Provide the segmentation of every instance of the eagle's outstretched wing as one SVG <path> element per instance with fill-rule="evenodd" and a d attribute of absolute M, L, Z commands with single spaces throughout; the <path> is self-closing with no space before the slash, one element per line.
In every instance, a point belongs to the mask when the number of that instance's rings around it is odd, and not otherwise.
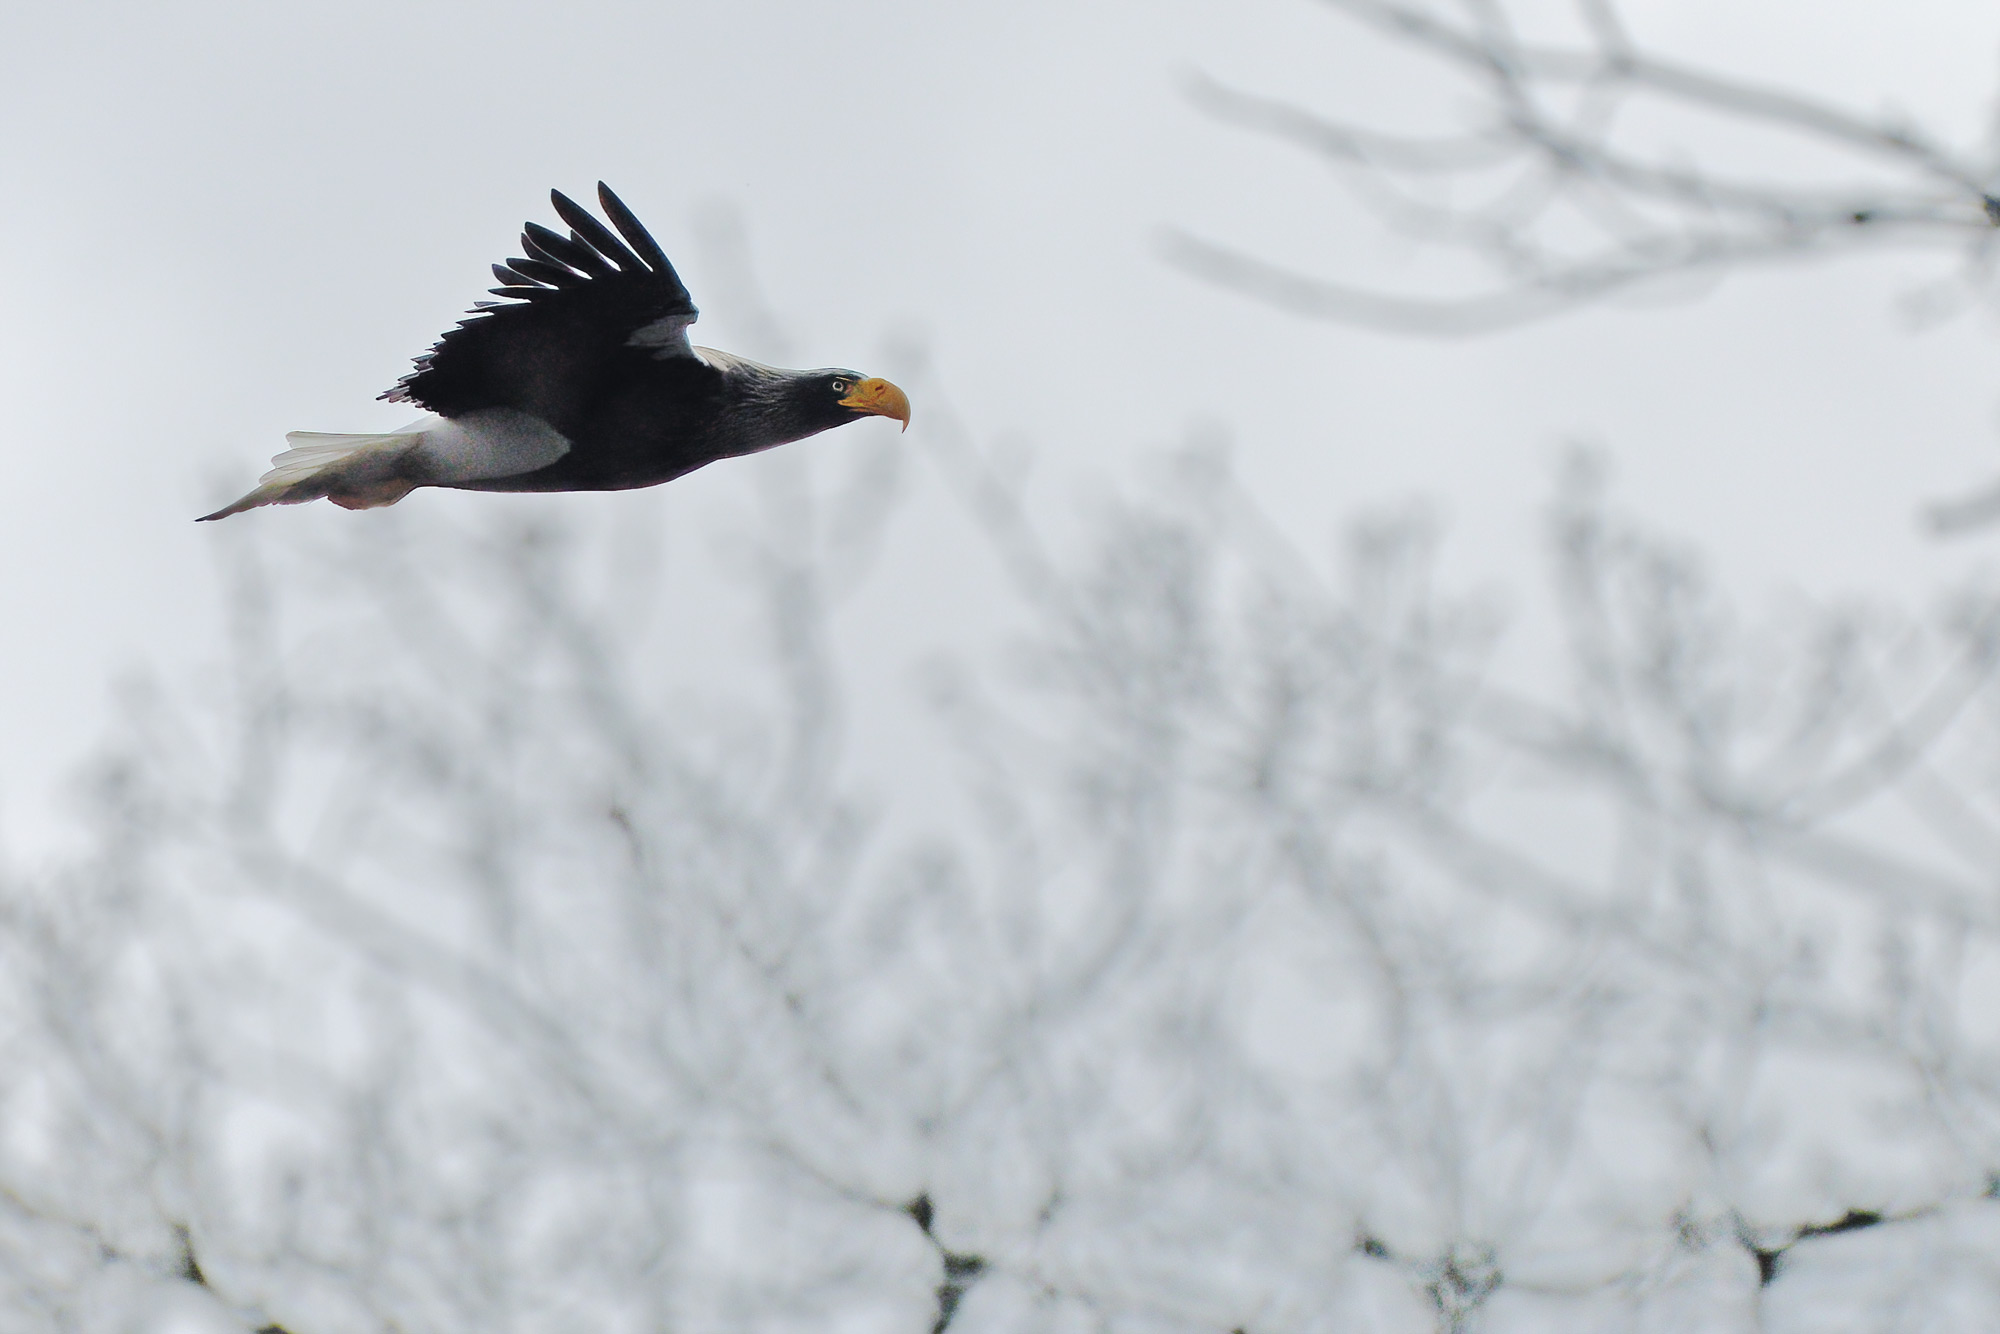
<path fill-rule="evenodd" d="M 381 398 L 416 403 L 448 418 L 495 406 L 521 410 L 565 431 L 610 381 L 631 373 L 634 360 L 693 358 L 686 331 L 699 312 L 664 252 L 623 202 L 600 181 L 598 200 L 617 233 L 562 193 L 551 191 L 553 209 L 570 230 L 567 236 L 530 221 L 521 239 L 526 255 L 492 267 L 502 286 L 492 290 L 505 301 L 483 302 L 416 362 L 416 368 Z"/>

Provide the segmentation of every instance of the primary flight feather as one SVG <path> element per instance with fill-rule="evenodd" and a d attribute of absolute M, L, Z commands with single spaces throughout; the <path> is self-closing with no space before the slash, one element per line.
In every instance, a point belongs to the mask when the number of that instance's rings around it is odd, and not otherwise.
<path fill-rule="evenodd" d="M 568 234 L 529 221 L 520 240 L 526 255 L 492 266 L 501 286 L 434 346 L 382 399 L 424 407 L 429 415 L 396 432 L 378 435 L 288 434 L 289 448 L 249 494 L 202 519 L 213 520 L 260 506 L 326 499 L 349 510 L 388 506 L 422 485 L 493 491 L 570 491 L 626 489 L 658 485 L 718 459 L 758 452 L 873 414 L 909 423 L 909 399 L 889 381 L 843 369 L 783 370 L 690 343 L 687 332 L 698 311 L 664 252 L 623 202 L 600 182 L 597 197 L 610 226 L 558 191 L 550 199 Z"/>

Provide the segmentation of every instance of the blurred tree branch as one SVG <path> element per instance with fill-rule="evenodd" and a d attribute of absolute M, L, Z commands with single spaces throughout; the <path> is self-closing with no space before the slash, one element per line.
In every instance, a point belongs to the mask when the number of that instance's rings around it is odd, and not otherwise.
<path fill-rule="evenodd" d="M 887 1329 L 1540 1330 L 1624 1318 L 1748 1329 L 1672 1313 L 1724 1302 L 1811 1301 L 1814 1255 L 1866 1244 L 1880 1273 L 1917 1267 L 1941 1295 L 1980 1280 L 1965 1249 L 1897 1250 L 1982 1223 L 2000 1139 L 2000 1047 L 1967 1016 L 2000 952 L 1990 868 L 2000 811 L 1983 766 L 1995 722 L 1993 602 L 1969 595 L 1940 626 L 1818 611 L 1741 632 L 1692 557 L 1617 516 L 1588 466 L 1571 470 L 1549 515 L 1568 666 L 1531 695 L 1488 679 L 1502 625 L 1485 600 L 1437 586 L 1434 527 L 1418 512 L 1357 523 L 1336 570 L 1287 547 L 1209 447 L 1169 460 L 1151 489 L 1105 506 L 1076 554 L 1036 533 L 1005 471 L 963 430 L 941 460 L 1019 578 L 1026 638 L 1006 665 L 965 665 L 935 693 L 965 771 L 973 825 L 886 847 L 842 759 L 841 730 L 797 740 L 844 687 L 825 586 L 797 575 L 842 528 L 815 517 L 842 481 L 817 478 L 733 534 L 727 560 L 770 658 L 689 698 L 659 685 L 684 631 L 669 617 L 645 638 L 593 573 L 621 546 L 541 521 L 465 531 L 396 519 L 322 547 L 243 540 L 233 683 L 207 701 L 135 690 L 121 744 L 98 778 L 99 854 L 54 886 L 9 885 L 0 919 L 5 1059 L 46 1088 L 5 1102 L 0 1292 L 57 1325 L 119 1272 L 194 1293 L 248 1330 L 721 1325 L 779 1331 L 869 1312 Z M 1875 1128 L 1823 1136 L 1829 1118 L 1852 1113 Z"/>
<path fill-rule="evenodd" d="M 1630 37 L 1611 0 L 1576 0 L 1572 40 L 1553 42 L 1523 38 L 1520 6 L 1507 0 L 1325 0 L 1329 8 L 1424 58 L 1471 95 L 1472 124 L 1460 131 L 1421 138 L 1381 131 L 1316 112 L 1296 101 L 1235 89 L 1204 76 L 1190 86 L 1196 103 L 1226 123 L 1295 145 L 1339 171 L 1393 229 L 1467 257 L 1492 276 L 1485 290 L 1406 296 L 1314 277 L 1181 232 L 1170 237 L 1170 256 L 1190 271 L 1294 312 L 1412 333 L 1463 335 L 1507 327 L 1653 280 L 1783 256 L 1835 253 L 1884 243 L 1956 246 L 1977 276 L 1991 268 L 2000 209 L 1995 151 L 1959 152 L 1919 126 L 1858 114 L 1807 96 L 1651 56 Z M 1800 170 L 1742 173 L 1701 165 L 1697 155 L 1718 124 L 1730 134 L 1779 135 L 1809 160 Z M 1633 124 L 1641 111 L 1670 125 L 1643 138 Z"/>
<path fill-rule="evenodd" d="M 1050 1334 L 1756 1328 L 1778 1303 L 1814 1328 L 1816 1256 L 1886 1279 L 1838 1309 L 1878 1326 L 1992 1311 L 2000 1138 L 2000 1036 L 1981 1019 L 2000 969 L 1997 604 L 1974 589 L 1936 619 L 1811 606 L 1745 627 L 1692 554 L 1617 513 L 1588 460 L 1565 472 L 1546 523 L 1563 652 L 1527 689 L 1493 679 L 1504 624 L 1487 593 L 1440 586 L 1437 528 L 1420 509 L 1360 519 L 1333 562 L 1293 548 L 1236 482 L 1216 441 L 1194 441 L 1062 544 L 1038 527 L 1018 477 L 927 383 L 927 443 L 1010 588 L 1011 650 L 927 674 L 962 809 L 892 838 L 883 815 L 937 769 L 902 751 L 863 771 L 842 618 L 864 598 L 892 507 L 854 499 L 879 461 L 862 452 L 779 457 L 715 546 L 709 591 L 754 637 L 703 666 L 697 600 L 668 596 L 662 551 L 525 505 L 466 529 L 414 508 L 336 528 L 233 529 L 228 667 L 181 689 L 136 686 L 91 785 L 92 851 L 57 875 L 0 884 L 1 1066 L 0 1205 L 0 1331 L 85 1327 L 98 1308 L 161 1313 L 183 1298 L 230 1326 L 310 1334 L 429 1329 L 1051 1330 Z"/>

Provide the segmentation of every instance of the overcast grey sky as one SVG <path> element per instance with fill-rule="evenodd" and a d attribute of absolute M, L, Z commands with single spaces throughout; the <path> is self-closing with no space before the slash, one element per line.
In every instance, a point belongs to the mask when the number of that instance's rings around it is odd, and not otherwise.
<path fill-rule="evenodd" d="M 404 1 L 336 6 L 95 3 L 12 7 L 0 21 L 0 235 L 12 260 L 0 336 L 10 478 L 0 519 L 0 809 L 17 848 L 46 838 L 50 791 L 104 725 L 108 681 L 136 663 L 183 676 L 223 657 L 215 576 L 229 537 L 191 518 L 247 486 L 290 430 L 386 429 L 408 414 L 372 399 L 473 300 L 551 185 L 578 193 L 607 178 L 654 228 L 705 309 L 697 340 L 741 348 L 751 330 L 715 297 L 693 238 L 700 209 L 725 201 L 747 220 L 761 282 L 805 362 L 881 370 L 889 338 L 920 334 L 959 407 L 981 433 L 1033 442 L 1053 508 L 1202 421 L 1227 428 L 1242 475 L 1294 534 L 1313 546 L 1356 509 L 1430 496 L 1450 528 L 1446 568 L 1464 579 L 1524 588 L 1537 571 L 1537 516 L 1565 442 L 1587 438 L 1607 450 L 1624 501 L 1698 543 L 1749 598 L 1856 590 L 1912 601 L 1988 561 L 2000 535 L 1938 546 L 1916 530 L 1916 507 L 2000 474 L 1992 321 L 1974 316 L 1915 333 L 1897 318 L 1896 298 L 1944 271 L 1937 257 L 1901 256 L 1737 274 L 1713 291 L 1574 315 L 1506 336 L 1439 344 L 1303 322 L 1186 278 L 1160 260 L 1159 229 L 1173 225 L 1336 275 L 1393 285 L 1410 270 L 1410 247 L 1385 235 L 1308 161 L 1202 118 L 1180 91 L 1190 70 L 1385 121 L 1436 113 L 1375 41 L 1305 0 L 1099 4 L 771 3 L 535 6 Z M 1890 6 L 1652 1 L 1627 7 L 1639 37 L 1683 56 L 1801 87 L 1863 111 L 1900 107 L 1952 139 L 1977 136 L 1993 107 L 2000 13 L 1946 0 Z M 687 478 L 657 495 L 561 498 L 574 511 L 688 527 L 779 461 L 757 458 Z M 962 521 L 919 469 L 898 560 Z M 936 578 L 904 593 L 910 623 L 948 637 L 958 607 Z M 315 505 L 231 521 L 300 533 L 371 520 Z M 529 501 L 421 492 L 405 504 L 448 511 Z M 858 449 L 858 427 L 805 447 Z M 922 399 L 903 449 L 926 449 Z"/>

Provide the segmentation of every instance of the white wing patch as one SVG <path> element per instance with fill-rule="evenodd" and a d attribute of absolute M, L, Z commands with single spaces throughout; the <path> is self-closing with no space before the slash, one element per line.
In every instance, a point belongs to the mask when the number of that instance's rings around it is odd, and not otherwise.
<path fill-rule="evenodd" d="M 421 442 L 407 462 L 414 480 L 423 483 L 461 483 L 521 475 L 550 465 L 571 451 L 571 442 L 547 423 L 527 413 L 512 408 L 489 408 L 466 413 L 452 419 L 431 418 L 404 429 L 421 433 Z"/>
<path fill-rule="evenodd" d="M 686 330 L 698 319 L 694 313 L 677 313 L 662 317 L 635 330 L 627 339 L 627 346 L 653 349 L 655 359 L 694 356 Z"/>

